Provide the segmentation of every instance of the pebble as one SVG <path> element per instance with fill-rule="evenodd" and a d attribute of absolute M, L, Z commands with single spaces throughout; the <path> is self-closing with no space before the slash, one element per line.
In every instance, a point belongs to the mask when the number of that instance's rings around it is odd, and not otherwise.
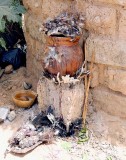
<path fill-rule="evenodd" d="M 16 115 L 15 111 L 11 111 L 8 115 L 8 117 L 7 117 L 10 122 L 12 122 L 16 117 Z"/>
<path fill-rule="evenodd" d="M 0 107 L 0 122 L 4 122 L 2 121 L 6 120 L 7 117 L 10 110 L 9 108 L 5 107 Z"/>
<path fill-rule="evenodd" d="M 13 73 L 14 74 L 16 74 L 18 72 L 14 70 Z"/>
<path fill-rule="evenodd" d="M 9 90 L 13 89 L 12 88 L 12 86 L 10 86 L 6 89 Z"/>
<path fill-rule="evenodd" d="M 25 82 L 23 84 L 24 89 L 27 90 L 32 88 L 32 84 Z"/>
<path fill-rule="evenodd" d="M 5 69 L 4 73 L 6 74 L 10 74 L 13 70 L 13 66 L 11 65 L 9 65 L 5 67 Z"/>
<path fill-rule="evenodd" d="M 101 143 L 100 146 L 101 148 L 105 149 L 109 148 L 109 144 L 105 143 Z"/>

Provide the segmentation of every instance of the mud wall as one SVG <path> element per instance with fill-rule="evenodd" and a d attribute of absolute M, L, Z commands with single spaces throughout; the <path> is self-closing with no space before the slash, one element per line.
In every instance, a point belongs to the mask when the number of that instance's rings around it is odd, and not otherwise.
<path fill-rule="evenodd" d="M 33 78 L 37 80 L 41 74 L 42 68 L 41 62 L 44 55 L 44 48 L 46 41 L 45 35 L 42 31 L 42 23 L 48 18 L 52 18 L 57 15 L 63 11 L 77 11 L 85 16 L 85 27 L 89 32 L 89 36 L 86 42 L 86 58 L 90 63 L 92 52 L 96 53 L 95 54 L 95 63 L 91 85 L 93 97 L 93 102 L 97 109 L 102 109 L 109 113 L 113 115 L 118 115 L 119 117 L 126 118 L 126 55 L 126 0 L 52 0 L 24 0 L 24 4 L 27 9 L 27 13 L 25 15 L 25 25 L 24 29 L 26 40 L 28 45 L 27 64 L 28 72 L 33 75 Z M 82 37 L 83 39 L 86 37 Z"/>

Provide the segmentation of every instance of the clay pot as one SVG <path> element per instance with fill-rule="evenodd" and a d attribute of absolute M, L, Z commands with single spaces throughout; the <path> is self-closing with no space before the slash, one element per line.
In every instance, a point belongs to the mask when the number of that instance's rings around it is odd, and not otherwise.
<path fill-rule="evenodd" d="M 58 71 L 60 74 L 61 75 L 65 75 L 69 74 L 69 75 L 73 76 L 76 72 L 81 66 L 83 62 L 84 58 L 83 57 L 83 53 L 81 48 L 79 45 L 79 41 L 80 37 L 79 36 L 72 39 L 69 37 L 57 37 L 55 36 L 51 37 L 51 36 L 47 38 L 47 48 L 44 61 L 44 66 L 43 66 L 45 71 L 47 71 L 52 74 L 57 75 Z"/>

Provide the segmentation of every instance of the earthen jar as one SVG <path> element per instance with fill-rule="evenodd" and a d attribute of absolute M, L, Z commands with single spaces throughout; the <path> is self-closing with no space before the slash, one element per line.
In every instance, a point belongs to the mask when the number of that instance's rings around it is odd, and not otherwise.
<path fill-rule="evenodd" d="M 83 62 L 84 59 L 82 50 L 79 44 L 79 40 L 80 38 L 79 36 L 72 39 L 69 37 L 62 37 L 50 36 L 48 37 L 47 38 L 47 48 L 44 61 L 44 70 L 47 71 L 52 74 L 57 75 L 58 71 L 59 72 L 61 76 L 69 74 L 71 76 L 73 76 L 76 72 L 81 66 Z"/>

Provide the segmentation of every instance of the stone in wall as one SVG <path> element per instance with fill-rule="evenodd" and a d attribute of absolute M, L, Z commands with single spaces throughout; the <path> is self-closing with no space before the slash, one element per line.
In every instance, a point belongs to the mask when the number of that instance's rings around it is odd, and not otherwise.
<path fill-rule="evenodd" d="M 115 36 L 116 26 L 116 10 L 113 8 L 109 8 L 100 6 L 96 6 L 90 5 L 86 10 L 86 29 L 90 32 L 96 33 L 99 34 L 106 35 Z"/>
<path fill-rule="evenodd" d="M 100 87 L 96 87 L 92 90 L 93 98 L 93 105 L 97 108 L 95 109 L 100 109 L 106 112 L 107 112 L 112 115 L 118 116 L 122 118 L 126 118 L 126 96 L 122 95 L 121 93 L 115 92 L 107 88 L 108 87 L 98 86 Z"/>
<path fill-rule="evenodd" d="M 120 92 L 125 95 L 126 95 L 126 71 L 125 69 L 121 69 L 115 68 L 108 66 L 110 67 L 107 67 L 105 79 L 107 86 L 111 89 L 115 91 Z"/>
<path fill-rule="evenodd" d="M 86 58 L 89 62 L 91 60 L 91 56 L 94 51 L 95 55 L 95 63 L 99 63 L 102 64 L 122 67 L 126 67 L 126 41 L 117 39 L 118 40 L 107 39 L 103 37 L 99 37 L 91 36 L 87 39 L 86 44 Z"/>
<path fill-rule="evenodd" d="M 126 8 L 126 1 L 124 0 L 88 0 L 91 2 L 99 2 L 105 4 L 119 5 L 124 8 L 125 6 Z"/>
<path fill-rule="evenodd" d="M 98 65 L 94 65 L 92 74 L 92 78 L 90 86 L 93 88 L 98 86 L 99 84 L 99 70 Z M 89 67 L 88 66 L 88 68 L 89 68 Z"/>
<path fill-rule="evenodd" d="M 111 90 L 119 92 L 125 95 L 126 95 L 126 70 L 123 68 L 119 68 L 111 66 L 104 65 L 100 64 L 95 64 L 94 67 L 93 71 L 92 76 L 91 86 L 92 88 L 97 87 L 100 85 L 103 85 L 111 89 Z"/>

